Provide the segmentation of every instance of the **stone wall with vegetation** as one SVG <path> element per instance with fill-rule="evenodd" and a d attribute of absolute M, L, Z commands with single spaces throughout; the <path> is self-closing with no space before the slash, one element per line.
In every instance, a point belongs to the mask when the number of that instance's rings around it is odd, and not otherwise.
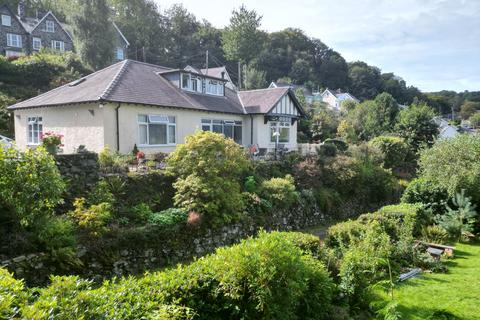
<path fill-rule="evenodd" d="M 70 258 L 58 257 L 58 261 L 64 261 L 58 264 L 53 256 L 46 254 L 35 254 L 23 255 L 0 262 L 2 266 L 14 273 L 16 278 L 24 278 L 28 284 L 36 285 L 46 283 L 50 274 L 76 274 L 97 280 L 116 276 L 132 274 L 141 274 L 147 270 L 153 270 L 185 261 L 213 252 L 216 248 L 237 243 L 242 239 L 255 235 L 262 229 L 269 231 L 274 230 L 287 231 L 298 230 L 311 226 L 315 226 L 325 222 L 326 216 L 313 204 L 303 202 L 288 211 L 278 211 L 269 216 L 254 217 L 213 229 L 209 228 L 197 228 L 187 225 L 175 226 L 168 230 L 153 226 L 126 230 L 122 229 L 114 230 L 104 237 L 99 238 L 92 236 L 85 235 L 81 245 L 76 248 L 75 256 Z"/>

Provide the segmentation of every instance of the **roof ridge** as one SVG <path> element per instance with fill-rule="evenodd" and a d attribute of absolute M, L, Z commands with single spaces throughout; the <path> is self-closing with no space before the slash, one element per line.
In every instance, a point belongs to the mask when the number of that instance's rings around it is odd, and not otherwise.
<path fill-rule="evenodd" d="M 119 80 L 124 73 L 128 64 L 129 60 L 127 60 L 129 59 L 121 61 L 122 65 L 116 74 L 103 92 L 99 97 L 99 99 L 103 100 L 107 99 L 108 96 L 115 87 L 117 84 Z"/>
<path fill-rule="evenodd" d="M 96 74 L 111 68 L 117 65 L 119 63 L 117 63 L 100 70 L 98 70 L 87 75 L 74 80 L 67 83 L 63 85 L 45 92 L 39 95 L 30 98 L 26 100 L 20 101 L 8 107 L 7 109 L 13 108 L 16 105 L 20 103 L 25 103 L 29 101 L 43 96 L 52 92 L 68 86 L 74 82 L 84 78 L 86 79 Z"/>
<path fill-rule="evenodd" d="M 170 70 L 176 70 L 176 69 L 164 66 L 154 64 L 140 61 L 131 59 L 124 59 L 131 62 L 140 64 L 155 67 L 159 68 L 158 67 Z"/>
<path fill-rule="evenodd" d="M 244 114 L 248 114 L 245 107 L 243 102 L 238 91 L 235 92 L 240 103 L 242 107 Z"/>
<path fill-rule="evenodd" d="M 238 91 L 239 93 L 248 92 L 262 91 L 269 90 L 275 90 L 280 89 L 285 90 L 285 89 L 289 90 L 291 88 L 287 87 L 278 87 L 274 88 L 270 88 L 256 89 L 250 90 Z"/>

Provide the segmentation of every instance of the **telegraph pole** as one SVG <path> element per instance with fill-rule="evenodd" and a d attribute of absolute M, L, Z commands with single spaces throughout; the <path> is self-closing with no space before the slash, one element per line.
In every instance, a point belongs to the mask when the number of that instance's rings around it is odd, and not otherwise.
<path fill-rule="evenodd" d="M 241 71 L 241 63 L 242 62 L 238 61 L 238 89 L 241 90 L 241 85 L 242 83 L 241 78 L 242 80 Z"/>
<path fill-rule="evenodd" d="M 209 61 L 209 52 L 210 51 L 206 50 L 206 73 L 208 76 Z"/>
<path fill-rule="evenodd" d="M 145 47 L 142 47 L 143 62 L 146 62 L 146 58 Z"/>

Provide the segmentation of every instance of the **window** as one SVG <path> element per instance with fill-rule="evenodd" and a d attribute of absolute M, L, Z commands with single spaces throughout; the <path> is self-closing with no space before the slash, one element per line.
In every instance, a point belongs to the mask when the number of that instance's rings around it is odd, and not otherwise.
<path fill-rule="evenodd" d="M 160 115 L 138 115 L 139 135 L 139 145 L 171 145 L 176 143 L 176 122 L 174 116 Z"/>
<path fill-rule="evenodd" d="M 123 48 L 119 47 L 117 47 L 116 50 L 116 56 L 117 60 L 124 60 L 124 52 Z"/>
<path fill-rule="evenodd" d="M 55 31 L 55 26 L 54 21 L 48 20 L 46 20 L 45 29 L 46 32 L 54 33 Z"/>
<path fill-rule="evenodd" d="M 225 135 L 225 137 L 233 139 L 237 144 L 242 144 L 242 121 L 224 120 L 220 120 L 202 119 L 202 131 L 210 131 L 223 134 Z"/>
<path fill-rule="evenodd" d="M 223 91 L 224 87 L 222 82 L 214 80 L 207 80 L 206 93 L 208 94 L 217 95 L 221 95 L 221 97 L 224 93 Z"/>
<path fill-rule="evenodd" d="M 42 46 L 42 43 L 40 38 L 34 37 L 33 36 L 32 42 L 32 46 L 34 50 L 40 50 Z"/>
<path fill-rule="evenodd" d="M 1 24 L 4 26 L 11 26 L 11 16 L 2 14 L 1 17 Z"/>
<path fill-rule="evenodd" d="M 187 90 L 202 93 L 203 91 L 203 82 L 201 77 L 195 75 L 184 73 L 181 77 L 181 83 L 182 81 L 181 88 Z"/>
<path fill-rule="evenodd" d="M 16 34 L 7 33 L 7 46 L 13 47 L 22 48 L 22 40 L 20 35 Z"/>
<path fill-rule="evenodd" d="M 29 145 L 36 145 L 40 144 L 42 138 L 43 130 L 43 126 L 42 117 L 34 116 L 30 117 L 27 117 L 27 140 Z"/>
<path fill-rule="evenodd" d="M 65 51 L 65 43 L 62 41 L 52 40 L 52 49 L 54 49 L 62 52 Z"/>
<path fill-rule="evenodd" d="M 287 143 L 289 142 L 290 134 L 290 123 L 288 122 L 270 122 L 270 141 L 274 143 L 276 142 L 281 143 Z M 279 132 L 281 134 L 277 137 L 275 137 L 274 134 L 275 132 Z"/>

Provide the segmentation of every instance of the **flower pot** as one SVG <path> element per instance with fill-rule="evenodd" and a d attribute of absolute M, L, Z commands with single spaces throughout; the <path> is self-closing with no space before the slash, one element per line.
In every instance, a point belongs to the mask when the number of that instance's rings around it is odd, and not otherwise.
<path fill-rule="evenodd" d="M 46 151 L 52 155 L 56 155 L 58 150 L 57 146 L 53 145 L 46 145 L 45 147 Z"/>

